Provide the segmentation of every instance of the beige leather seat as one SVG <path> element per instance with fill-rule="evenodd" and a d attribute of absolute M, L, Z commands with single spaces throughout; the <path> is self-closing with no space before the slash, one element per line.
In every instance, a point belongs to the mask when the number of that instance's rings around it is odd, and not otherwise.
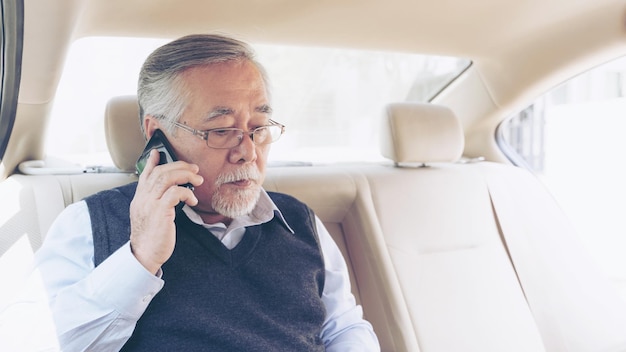
<path fill-rule="evenodd" d="M 526 351 L 575 352 L 626 351 L 626 307 L 586 255 L 557 205 L 532 174 L 515 167 L 487 162 L 459 162 L 463 148 L 462 128 L 455 115 L 447 108 L 430 104 L 408 104 L 390 104 L 385 117 L 382 151 L 394 163 L 338 167 L 290 167 L 269 168 L 265 189 L 293 194 L 311 206 L 327 227 L 344 254 L 350 271 L 353 291 L 378 335 L 383 351 L 438 352 L 461 351 Z M 107 141 L 113 160 L 121 172 L 106 174 L 50 175 L 13 175 L 0 184 L 0 198 L 10 206 L 0 214 L 0 272 L 3 278 L 0 314 L 21 280 L 21 275 L 28 270 L 28 259 L 39 246 L 51 222 L 65 206 L 99 190 L 135 181 L 134 162 L 145 144 L 138 125 L 136 97 L 113 98 L 106 109 Z"/>
<path fill-rule="evenodd" d="M 413 330 L 417 346 L 411 345 L 410 350 L 433 351 L 626 351 L 626 306 L 588 257 L 564 215 L 549 194 L 532 174 L 513 166 L 484 162 L 472 163 L 460 162 L 463 141 L 460 124 L 450 109 L 429 104 L 404 104 L 391 104 L 387 110 L 383 148 L 384 155 L 392 159 L 397 168 L 374 167 L 358 171 L 366 177 L 374 213 L 380 224 L 380 238 L 363 242 L 382 244 L 379 265 L 391 265 L 387 271 L 396 274 L 381 278 L 381 286 L 396 287 L 388 291 L 389 299 L 399 312 L 405 307 L 409 316 L 403 324 Z M 402 338 L 412 338 L 408 332 Z"/>

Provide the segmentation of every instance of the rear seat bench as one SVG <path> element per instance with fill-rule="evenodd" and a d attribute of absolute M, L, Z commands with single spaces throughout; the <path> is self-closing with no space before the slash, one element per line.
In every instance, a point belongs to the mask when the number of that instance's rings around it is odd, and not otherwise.
<path fill-rule="evenodd" d="M 394 274 L 375 277 L 376 284 L 387 288 L 384 295 L 396 309 L 385 311 L 385 315 L 401 323 L 405 331 L 392 335 L 396 341 L 405 341 L 408 351 L 626 351 L 626 305 L 586 253 L 562 211 L 534 175 L 520 168 L 496 163 L 463 161 L 461 157 L 464 142 L 459 121 L 450 109 L 432 104 L 399 103 L 388 106 L 382 146 L 383 155 L 394 161 L 395 167 L 374 166 L 355 169 L 355 179 L 363 179 L 358 188 L 363 195 L 357 198 L 364 208 L 372 208 L 370 217 L 380 226 L 377 231 L 364 233 L 378 238 L 358 241 L 377 246 L 378 257 L 387 259 L 374 261 L 377 266 L 389 265 L 385 272 Z M 389 312 L 404 310 L 407 315 L 392 316 Z"/>
<path fill-rule="evenodd" d="M 264 188 L 293 195 L 309 205 L 322 220 L 342 251 L 349 267 L 355 297 L 363 306 L 366 317 L 374 326 L 384 351 L 436 352 L 461 351 L 626 351 L 626 308 L 619 298 L 593 269 L 593 265 L 577 244 L 562 215 L 531 174 L 514 167 L 486 162 L 459 163 L 463 147 L 462 129 L 454 114 L 448 108 L 422 104 L 391 104 L 388 110 L 383 151 L 395 164 L 341 167 L 290 167 L 269 168 Z M 137 124 L 136 100 L 133 96 L 111 100 L 106 115 L 107 140 L 116 165 L 127 173 L 35 176 L 14 175 L 0 185 L 0 195 L 11 197 L 22 209 L 0 221 L 0 254 L 5 254 L 21 235 L 29 239 L 33 251 L 37 249 L 51 222 L 64 207 L 92 193 L 136 180 L 130 172 L 143 143 Z M 4 255 L 0 260 L 0 271 L 8 265 Z"/>

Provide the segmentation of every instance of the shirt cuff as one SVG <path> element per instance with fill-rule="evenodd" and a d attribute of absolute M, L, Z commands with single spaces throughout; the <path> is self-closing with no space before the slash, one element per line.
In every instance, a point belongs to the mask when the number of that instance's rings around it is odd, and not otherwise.
<path fill-rule="evenodd" d="M 138 320 L 154 297 L 162 289 L 164 282 L 160 277 L 161 270 L 155 277 L 140 264 L 132 253 L 130 247 L 130 242 L 128 242 L 97 266 L 89 277 L 89 283 L 96 299 L 106 302 L 115 308 L 120 314 L 128 316 L 134 320 Z"/>

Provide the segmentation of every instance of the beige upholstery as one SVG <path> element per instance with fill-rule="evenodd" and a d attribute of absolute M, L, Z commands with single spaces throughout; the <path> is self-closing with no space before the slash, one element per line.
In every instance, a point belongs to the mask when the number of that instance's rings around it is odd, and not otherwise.
<path fill-rule="evenodd" d="M 370 265 L 390 266 L 383 271 L 394 274 L 377 277 L 378 286 L 387 288 L 383 294 L 390 302 L 389 312 L 398 312 L 392 318 L 401 325 L 402 333 L 393 332 L 395 340 L 405 340 L 408 351 L 544 351 L 542 340 L 499 235 L 484 179 L 479 171 L 470 169 L 468 165 L 449 163 L 459 160 L 462 155 L 464 139 L 460 122 L 449 108 L 428 104 L 396 103 L 387 107 L 383 122 L 381 152 L 399 165 L 428 164 L 428 168 L 413 167 L 389 168 L 374 166 L 358 170 L 364 177 L 363 188 L 371 197 L 364 197 L 362 207 L 372 209 L 372 216 L 378 220 L 380 230 L 371 234 L 377 237 L 366 242 L 375 244 L 379 259 Z"/>
<path fill-rule="evenodd" d="M 381 154 L 398 164 L 409 163 L 453 162 L 458 160 L 462 155 L 464 144 L 464 136 L 462 127 L 459 120 L 453 112 L 448 107 L 430 104 L 408 103 L 396 103 L 388 105 L 381 129 Z"/>
<path fill-rule="evenodd" d="M 310 205 L 326 226 L 344 254 L 350 271 L 353 291 L 378 335 L 383 351 L 422 352 L 468 351 L 473 352 L 563 352 L 626 351 L 626 307 L 585 254 L 562 213 L 534 176 L 520 168 L 492 163 L 456 163 L 464 146 L 460 125 L 449 109 L 433 105 L 404 103 L 390 105 L 385 119 L 388 143 L 383 146 L 384 153 L 403 166 L 367 165 L 269 168 L 264 188 L 293 195 Z M 19 281 L 15 251 L 36 251 L 53 218 L 67 205 L 97 191 L 136 180 L 133 164 L 144 143 L 137 122 L 134 97 L 113 99 L 107 109 L 107 139 L 117 166 L 129 173 L 31 176 L 15 174 L 0 184 L 0 199 L 10 199 L 15 206 L 2 212 L 0 222 L 0 269 L 5 287 L 14 288 Z M 0 296 L 0 312 L 12 290 L 3 289 Z M 407 167 L 414 164 L 428 163 L 428 167 Z"/>
<path fill-rule="evenodd" d="M 389 105 L 387 117 L 389 143 L 383 145 L 383 152 L 397 163 L 416 162 L 429 163 L 429 168 L 415 168 L 358 170 L 367 178 L 373 207 L 380 224 L 385 247 L 380 249 L 389 255 L 400 292 L 389 291 L 394 295 L 392 301 L 407 308 L 421 351 L 626 351 L 626 304 L 601 274 L 578 241 L 572 227 L 553 199 L 533 175 L 519 168 L 486 162 L 465 164 L 435 162 L 458 159 L 454 151 L 463 140 L 457 137 L 459 126 L 450 110 L 441 106 L 402 103 Z M 430 131 L 432 136 L 422 136 L 422 131 Z"/>
<path fill-rule="evenodd" d="M 472 166 L 457 164 L 446 164 L 420 168 L 406 168 L 398 169 L 374 167 L 358 171 L 365 175 L 371 198 L 363 207 L 372 207 L 380 226 L 377 242 L 383 245 L 377 249 L 389 259 L 378 264 L 387 263 L 391 266 L 387 271 L 395 274 L 379 278 L 381 287 L 396 287 L 388 290 L 390 304 L 396 305 L 395 310 L 405 309 L 409 319 L 403 322 L 404 329 L 413 331 L 421 351 L 543 351 L 542 341 L 506 252 L 502 245 L 484 181 L 480 173 L 467 168 Z M 405 332 L 403 338 L 412 337 Z"/>
<path fill-rule="evenodd" d="M 135 169 L 135 164 L 145 145 L 145 139 L 141 131 L 139 116 L 139 109 L 136 96 L 132 95 L 115 97 L 107 103 L 105 111 L 105 134 L 108 149 L 115 166 L 124 171 L 132 173 Z"/>

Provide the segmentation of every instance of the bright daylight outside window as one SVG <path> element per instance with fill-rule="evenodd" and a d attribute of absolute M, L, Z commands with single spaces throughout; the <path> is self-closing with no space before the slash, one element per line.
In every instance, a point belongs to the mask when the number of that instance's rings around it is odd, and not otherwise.
<path fill-rule="evenodd" d="M 626 168 L 622 160 L 626 145 L 626 58 L 621 58 L 583 74 L 557 87 L 540 98 L 532 105 L 503 124 L 498 131 L 508 145 L 502 146 L 522 157 L 524 163 L 542 179 L 577 228 L 580 239 L 590 250 L 600 267 L 617 286 L 626 300 L 626 224 L 623 220 L 626 213 Z"/>
<path fill-rule="evenodd" d="M 467 67 L 470 62 L 462 59 L 397 53 L 370 52 L 353 50 L 255 45 L 259 60 L 267 69 L 270 79 L 274 119 L 286 125 L 287 131 L 280 141 L 272 146 L 269 162 L 291 162 L 322 163 L 383 160 L 378 151 L 378 129 L 384 105 L 388 103 L 407 100 L 426 101 Z M 59 158 L 83 165 L 111 165 L 104 138 L 103 117 L 106 101 L 117 95 L 136 94 L 137 77 L 141 64 L 150 52 L 167 41 L 125 38 L 86 38 L 76 42 L 70 51 L 53 110 L 46 148 L 49 157 Z"/>

